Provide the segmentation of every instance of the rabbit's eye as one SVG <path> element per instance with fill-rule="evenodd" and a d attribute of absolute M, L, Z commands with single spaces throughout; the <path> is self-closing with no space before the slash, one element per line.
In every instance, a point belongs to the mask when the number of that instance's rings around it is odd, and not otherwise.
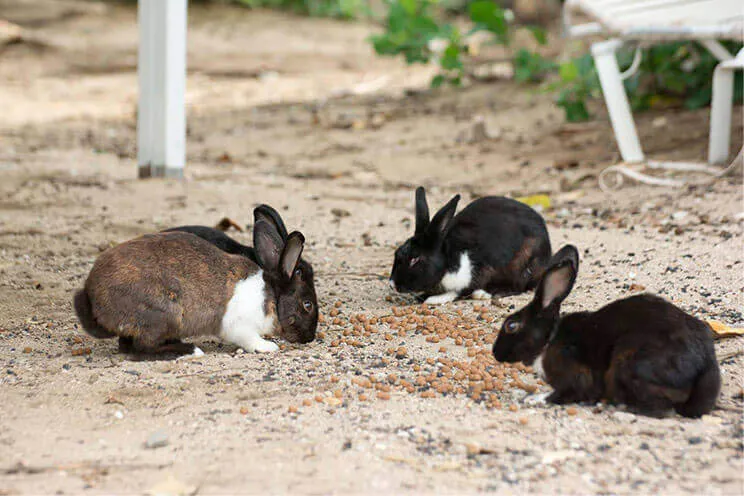
<path fill-rule="evenodd" d="M 517 321 L 512 320 L 505 323 L 504 328 L 505 332 L 510 333 L 514 333 L 518 331 L 520 327 L 520 323 Z"/>
<path fill-rule="evenodd" d="M 415 266 L 421 259 L 420 255 L 419 257 L 416 257 L 410 260 L 409 265 L 411 267 Z"/>
<path fill-rule="evenodd" d="M 305 301 L 303 304 L 304 309 L 308 312 L 310 312 L 311 311 L 313 307 L 313 303 L 310 301 Z"/>
<path fill-rule="evenodd" d="M 300 270 L 299 268 L 295 270 L 294 273 L 295 276 L 301 276 L 302 274 L 301 268 Z"/>

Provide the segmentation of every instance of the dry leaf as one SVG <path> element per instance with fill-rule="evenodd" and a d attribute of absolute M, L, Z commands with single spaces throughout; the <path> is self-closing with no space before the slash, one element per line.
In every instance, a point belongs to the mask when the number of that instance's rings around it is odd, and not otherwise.
<path fill-rule="evenodd" d="M 715 335 L 716 338 L 721 338 L 739 336 L 744 335 L 744 328 L 735 328 L 731 327 L 726 324 L 719 321 L 709 320 L 705 322 L 708 324 Z"/>
<path fill-rule="evenodd" d="M 225 217 L 216 224 L 215 228 L 221 231 L 227 231 L 231 228 L 235 228 L 238 231 L 243 231 L 242 227 L 237 223 L 233 220 L 227 217 Z"/>
<path fill-rule="evenodd" d="M 551 207 L 551 200 L 549 196 L 544 194 L 533 195 L 520 197 L 517 197 L 516 200 L 529 206 L 537 209 L 546 210 Z"/>

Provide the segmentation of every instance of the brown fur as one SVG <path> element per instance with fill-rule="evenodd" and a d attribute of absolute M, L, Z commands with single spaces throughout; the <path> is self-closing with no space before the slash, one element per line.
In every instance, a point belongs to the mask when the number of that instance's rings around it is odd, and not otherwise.
<path fill-rule="evenodd" d="M 508 292 L 521 293 L 533 287 L 542 276 L 544 268 L 535 257 L 535 251 L 540 242 L 537 238 L 527 238 L 506 266 L 498 267 L 487 266 L 479 269 L 471 286 L 475 288 L 484 288 L 493 295 Z"/>
<path fill-rule="evenodd" d="M 168 341 L 174 342 L 180 338 L 199 335 L 215 335 L 219 333 L 222 317 L 237 282 L 257 272 L 259 267 L 244 256 L 227 254 L 197 236 L 180 231 L 147 235 L 128 241 L 106 251 L 98 258 L 86 281 L 84 290 L 89 299 L 93 317 L 98 325 L 113 335 L 132 339 L 134 348 L 143 351 L 156 351 Z"/>

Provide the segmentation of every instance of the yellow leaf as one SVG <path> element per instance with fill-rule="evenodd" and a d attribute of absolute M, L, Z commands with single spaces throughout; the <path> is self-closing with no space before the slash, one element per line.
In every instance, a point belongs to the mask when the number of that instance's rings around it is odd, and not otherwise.
<path fill-rule="evenodd" d="M 744 328 L 735 328 L 731 327 L 724 323 L 718 321 L 712 320 L 705 321 L 706 322 L 717 337 L 729 337 L 733 336 L 744 335 Z"/>
<path fill-rule="evenodd" d="M 548 210 L 551 206 L 551 201 L 549 195 L 540 194 L 535 195 L 531 195 L 522 197 L 517 197 L 516 200 L 536 209 L 537 210 Z"/>

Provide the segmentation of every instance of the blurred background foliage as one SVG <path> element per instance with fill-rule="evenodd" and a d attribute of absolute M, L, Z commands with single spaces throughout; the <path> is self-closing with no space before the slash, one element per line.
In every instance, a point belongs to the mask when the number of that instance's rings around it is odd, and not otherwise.
<path fill-rule="evenodd" d="M 468 68 L 474 64 L 480 45 L 499 45 L 507 50 L 515 81 L 554 94 L 556 103 L 563 111 L 567 121 L 573 122 L 591 120 L 588 102 L 602 95 L 596 71 L 586 43 L 556 52 L 551 45 L 557 43 L 569 45 L 559 39 L 561 0 L 211 0 L 235 4 L 248 8 L 266 8 L 286 11 L 299 15 L 325 17 L 380 24 L 380 32 L 368 38 L 372 47 L 379 56 L 403 58 L 407 64 L 435 64 L 439 70 L 430 83 L 433 88 L 444 85 L 461 86 L 471 80 Z M 718 61 L 700 45 L 686 42 L 657 45 L 643 50 L 639 70 L 624 82 L 634 109 L 640 111 L 651 108 L 681 106 L 692 109 L 708 106 L 711 100 L 712 73 Z M 515 32 L 528 29 L 534 41 L 527 46 L 515 46 Z M 635 48 L 629 47 L 619 52 L 620 68 L 630 67 Z M 740 71 L 736 76 L 734 100 L 741 103 L 744 84 Z M 726 46 L 732 54 L 741 49 L 741 44 L 727 42 Z"/>

